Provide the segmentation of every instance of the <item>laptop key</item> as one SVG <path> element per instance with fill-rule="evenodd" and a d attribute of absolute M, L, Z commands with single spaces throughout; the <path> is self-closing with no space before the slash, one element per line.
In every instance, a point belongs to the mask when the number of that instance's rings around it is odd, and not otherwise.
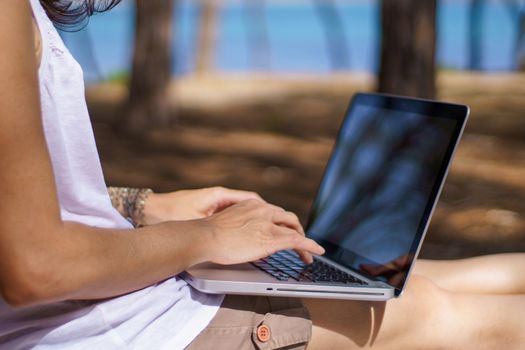
<path fill-rule="evenodd" d="M 289 273 L 288 276 L 297 281 L 299 281 L 301 277 L 301 274 L 299 273 Z"/>
<path fill-rule="evenodd" d="M 338 269 L 319 260 L 314 260 L 314 264 L 306 265 L 295 253 L 287 251 L 283 251 L 274 254 L 266 258 L 261 259 L 251 263 L 256 267 L 281 281 L 285 281 L 292 279 L 297 281 L 320 282 L 325 282 L 366 285 L 367 283 L 356 278 Z"/>

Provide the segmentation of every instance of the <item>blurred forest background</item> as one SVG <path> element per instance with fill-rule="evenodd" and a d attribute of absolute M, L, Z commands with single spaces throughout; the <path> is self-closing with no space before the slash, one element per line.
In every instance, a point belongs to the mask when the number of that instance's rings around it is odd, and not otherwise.
<path fill-rule="evenodd" d="M 257 191 L 266 199 L 295 212 L 304 219 L 314 196 L 349 99 L 355 91 L 377 91 L 445 100 L 471 105 L 472 114 L 421 253 L 426 258 L 452 258 L 499 252 L 525 251 L 525 0 L 135 0 L 126 0 L 112 11 L 93 17 L 88 26 L 77 32 L 63 32 L 64 41 L 83 66 L 87 85 L 87 95 L 107 184 L 147 187 L 162 191 L 220 185 Z"/>

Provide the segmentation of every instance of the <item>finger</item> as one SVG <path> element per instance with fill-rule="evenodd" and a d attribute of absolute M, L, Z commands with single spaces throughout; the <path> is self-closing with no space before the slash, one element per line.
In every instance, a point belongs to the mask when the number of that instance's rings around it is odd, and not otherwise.
<path fill-rule="evenodd" d="M 400 286 L 404 279 L 406 275 L 403 273 L 397 273 L 389 279 L 389 284 L 395 286 Z"/>
<path fill-rule="evenodd" d="M 316 255 L 320 255 L 324 254 L 325 250 L 318 244 L 314 241 L 303 236 L 296 231 L 292 229 L 286 227 L 280 226 L 274 226 L 274 239 L 271 243 L 273 248 L 277 251 L 291 249 L 298 251 L 303 251 L 312 254 Z"/>
<path fill-rule="evenodd" d="M 304 230 L 296 214 L 286 211 L 275 211 L 272 218 L 273 223 L 279 225 L 285 226 L 291 228 L 295 230 L 303 236 L 305 235 Z"/>
<path fill-rule="evenodd" d="M 265 202 L 260 195 L 255 192 L 238 190 L 234 190 L 226 188 L 220 187 L 216 187 L 212 189 L 215 191 L 215 195 L 220 199 L 227 201 L 238 203 L 243 201 L 252 199 L 260 201 Z"/>
<path fill-rule="evenodd" d="M 406 254 L 402 256 L 401 256 L 392 262 L 395 268 L 399 270 L 403 270 L 404 269 L 412 262 L 413 258 L 413 254 Z"/>
<path fill-rule="evenodd" d="M 299 258 L 307 264 L 309 264 L 313 263 L 313 256 L 311 253 L 301 250 L 293 250 L 298 256 Z"/>
<path fill-rule="evenodd" d="M 224 188 L 220 187 L 216 187 L 211 189 L 213 191 L 213 195 L 215 203 L 215 207 L 214 212 L 219 212 L 231 206 L 242 202 L 251 200 L 256 201 L 260 203 L 266 203 L 257 193 L 253 192 L 234 190 Z"/>
<path fill-rule="evenodd" d="M 300 250 L 296 250 L 294 251 L 298 254 L 300 259 L 307 264 L 312 264 L 314 260 L 312 254 L 306 251 Z"/>
<path fill-rule="evenodd" d="M 361 264 L 360 266 L 361 270 L 367 273 L 372 276 L 379 276 L 383 275 L 392 269 L 382 265 L 368 264 Z"/>

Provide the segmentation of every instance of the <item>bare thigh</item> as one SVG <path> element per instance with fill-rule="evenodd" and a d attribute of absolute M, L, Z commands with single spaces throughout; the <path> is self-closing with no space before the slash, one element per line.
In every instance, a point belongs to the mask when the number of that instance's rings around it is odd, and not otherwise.
<path fill-rule="evenodd" d="M 309 345 L 308 350 L 325 349 L 357 349 L 366 348 L 395 350 L 396 349 L 474 349 L 478 350 L 499 348 L 510 349 L 519 349 L 525 341 L 523 327 L 525 316 L 515 310 L 525 310 L 525 296 L 521 295 L 506 296 L 478 295 L 451 292 L 441 288 L 427 278 L 413 275 L 405 294 L 400 298 L 387 302 L 364 302 L 304 299 L 304 302 L 310 312 L 314 326 L 312 340 Z"/>
<path fill-rule="evenodd" d="M 441 287 L 451 291 L 468 293 L 491 294 L 521 294 L 525 293 L 525 253 L 514 253 L 512 254 L 500 254 L 483 256 L 465 259 L 437 261 L 439 260 L 418 260 L 416 264 L 414 273 L 428 278 Z"/>

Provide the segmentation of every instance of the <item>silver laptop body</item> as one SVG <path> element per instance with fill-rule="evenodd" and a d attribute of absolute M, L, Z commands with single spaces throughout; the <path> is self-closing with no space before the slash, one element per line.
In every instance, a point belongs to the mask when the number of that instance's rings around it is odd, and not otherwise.
<path fill-rule="evenodd" d="M 294 252 L 282 252 L 258 262 L 227 266 L 205 263 L 194 266 L 180 276 L 193 287 L 207 293 L 382 301 L 401 295 L 421 246 L 455 151 L 464 129 L 469 113 L 468 106 L 387 95 L 358 93 L 354 96 L 346 114 L 311 210 L 306 230 L 307 235 L 325 248 L 327 254 L 316 258 L 312 266 L 298 267 L 291 263 L 298 259 Z M 314 271 L 324 271 L 319 279 Z M 359 282 L 352 282 L 355 277 Z"/>

